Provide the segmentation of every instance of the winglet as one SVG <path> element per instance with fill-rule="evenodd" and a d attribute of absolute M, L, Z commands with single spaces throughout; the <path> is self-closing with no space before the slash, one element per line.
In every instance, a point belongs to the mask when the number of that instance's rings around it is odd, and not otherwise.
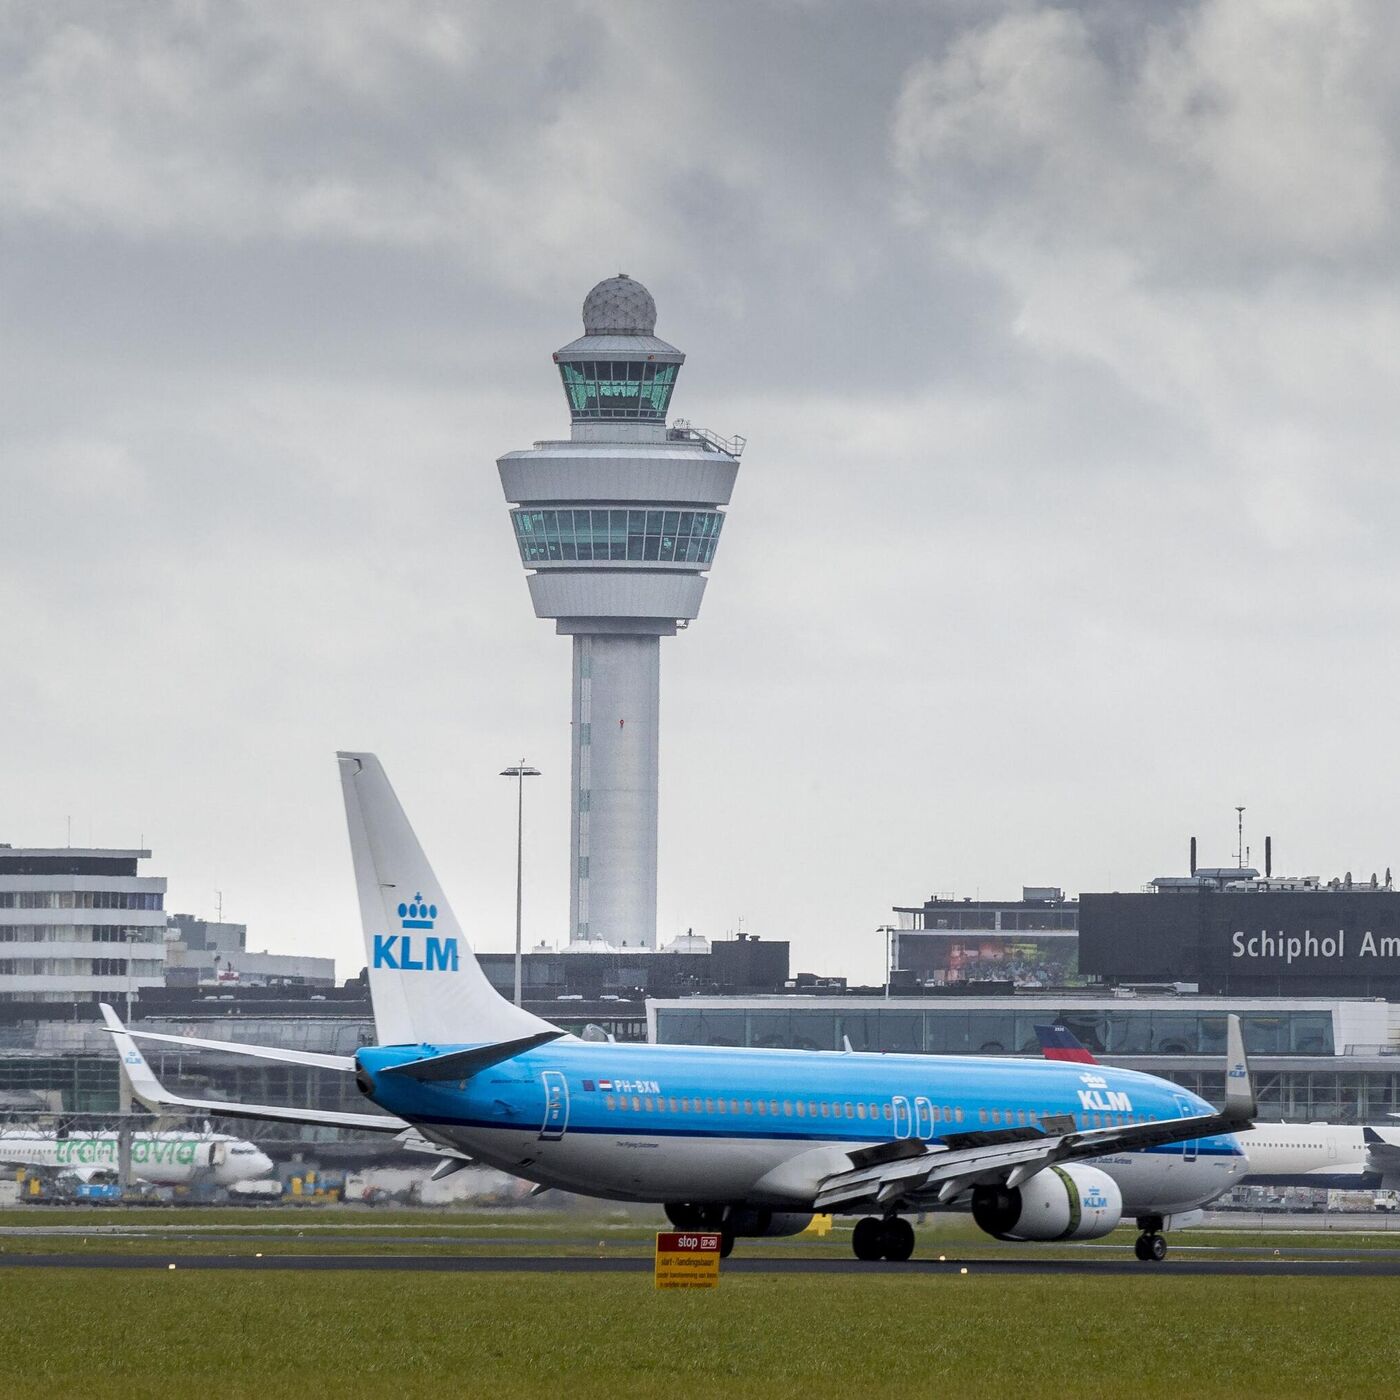
<path fill-rule="evenodd" d="M 175 1101 L 152 1071 L 123 1023 L 109 1004 L 101 1003 L 100 1010 L 108 1030 L 113 1034 L 120 1058 L 121 1070 L 129 1085 L 133 1096 L 147 1108 L 157 1113 Z"/>
<path fill-rule="evenodd" d="M 1245 1053 L 1239 1016 L 1231 1013 L 1227 1018 L 1226 1090 L 1224 1112 L 1226 1116 L 1244 1122 L 1253 1120 L 1257 1107 L 1248 1061 Z"/>

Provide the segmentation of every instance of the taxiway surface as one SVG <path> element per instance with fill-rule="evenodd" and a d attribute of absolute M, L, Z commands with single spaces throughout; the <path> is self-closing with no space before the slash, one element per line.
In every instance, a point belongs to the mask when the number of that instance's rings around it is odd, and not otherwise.
<path fill-rule="evenodd" d="M 1147 1266 L 1130 1258 L 916 1260 L 895 1264 L 821 1258 L 730 1259 L 723 1264 L 724 1272 L 741 1274 L 886 1273 L 959 1276 L 963 1274 L 1121 1276 L 1168 1278 L 1228 1276 L 1237 1277 L 1400 1277 L 1400 1257 L 1362 1257 L 1290 1259 L 1228 1259 L 1178 1258 Z M 10 1254 L 0 1261 L 0 1268 L 47 1268 L 115 1270 L 192 1270 L 401 1271 L 447 1273 L 649 1273 L 653 1266 L 651 1258 L 544 1257 L 535 1255 L 451 1256 L 411 1255 L 219 1255 L 94 1253 Z"/>

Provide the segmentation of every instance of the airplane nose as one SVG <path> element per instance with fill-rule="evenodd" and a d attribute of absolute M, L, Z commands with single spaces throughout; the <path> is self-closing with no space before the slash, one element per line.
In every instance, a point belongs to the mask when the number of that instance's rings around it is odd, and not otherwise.
<path fill-rule="evenodd" d="M 274 1165 L 272 1159 L 263 1153 L 259 1152 L 254 1160 L 257 1168 L 257 1176 L 263 1176 L 272 1172 Z"/>

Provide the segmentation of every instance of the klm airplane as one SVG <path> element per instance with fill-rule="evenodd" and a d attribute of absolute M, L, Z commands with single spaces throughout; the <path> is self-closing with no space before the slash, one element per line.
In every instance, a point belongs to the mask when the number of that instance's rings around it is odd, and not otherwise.
<path fill-rule="evenodd" d="M 817 1211 L 858 1215 L 852 1244 L 859 1259 L 908 1260 L 916 1245 L 908 1215 L 967 1202 L 979 1227 L 1000 1239 L 1039 1241 L 1100 1238 L 1128 1218 L 1139 1225 L 1138 1259 L 1161 1260 L 1170 1219 L 1208 1202 L 1242 1177 L 1247 1161 L 1232 1133 L 1250 1126 L 1255 1101 L 1237 1020 L 1229 1020 L 1226 1103 L 1221 1111 L 1167 1081 L 1129 1070 L 1031 1060 L 602 1043 L 580 1040 L 499 996 L 482 973 L 377 758 L 343 753 L 339 759 L 380 1044 L 346 1057 L 141 1033 L 145 1037 L 345 1071 L 383 1113 L 362 1114 L 176 1098 L 158 1084 L 111 1008 L 103 1008 L 139 1097 L 153 1108 L 370 1128 L 410 1135 L 413 1144 L 455 1159 L 472 1158 L 537 1184 L 607 1199 L 661 1204 L 676 1228 L 719 1230 L 727 1254 L 736 1237 L 796 1234 Z"/>

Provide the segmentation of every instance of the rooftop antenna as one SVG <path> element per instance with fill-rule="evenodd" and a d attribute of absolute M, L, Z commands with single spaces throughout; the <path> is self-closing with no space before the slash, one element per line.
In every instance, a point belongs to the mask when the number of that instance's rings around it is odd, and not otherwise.
<path fill-rule="evenodd" d="M 1235 809 L 1237 813 L 1238 851 L 1237 855 L 1238 867 L 1241 871 L 1244 867 L 1244 848 L 1242 830 L 1243 814 L 1246 809 L 1244 805 L 1237 805 Z"/>
<path fill-rule="evenodd" d="M 67 829 L 67 839 L 66 844 L 70 849 L 72 844 L 72 818 L 71 814 L 66 817 Z"/>

